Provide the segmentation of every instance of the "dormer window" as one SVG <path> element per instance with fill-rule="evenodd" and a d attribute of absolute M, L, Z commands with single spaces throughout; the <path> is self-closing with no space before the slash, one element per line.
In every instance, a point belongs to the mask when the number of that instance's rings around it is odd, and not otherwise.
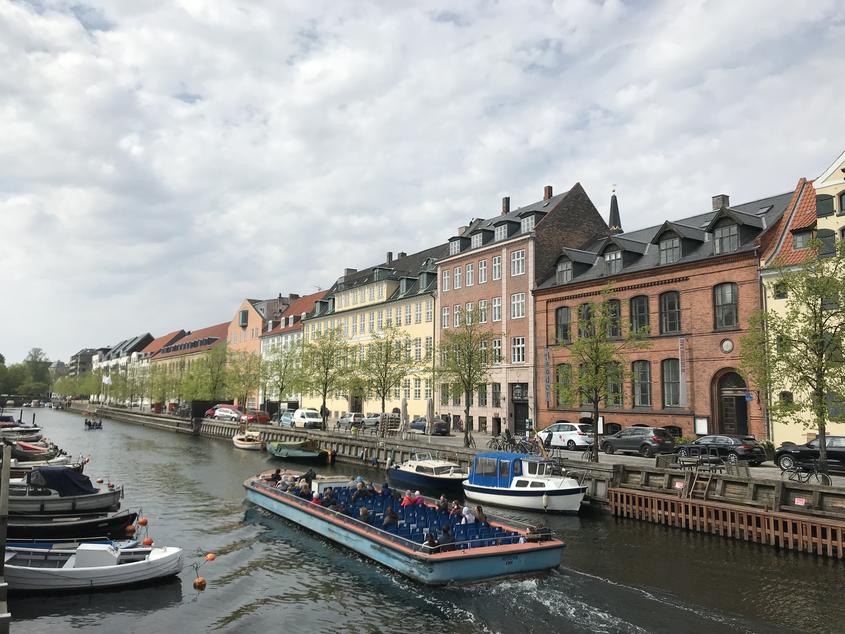
<path fill-rule="evenodd" d="M 616 274 L 621 272 L 622 268 L 622 255 L 621 250 L 615 250 L 609 251 L 604 254 L 605 270 L 607 274 Z"/>
<path fill-rule="evenodd" d="M 449 250 L 450 255 L 454 255 L 459 253 L 460 251 L 460 241 L 456 240 L 455 240 L 451 242 L 450 241 Z"/>
<path fill-rule="evenodd" d="M 660 241 L 659 246 L 660 264 L 670 264 L 678 261 L 681 257 L 681 249 L 680 238 L 669 235 Z"/>
<path fill-rule="evenodd" d="M 522 233 L 527 233 L 533 230 L 535 225 L 535 217 L 533 214 L 521 219 L 521 229 Z"/>
<path fill-rule="evenodd" d="M 471 248 L 477 248 L 482 246 L 483 237 L 483 233 L 477 233 L 471 236 Z"/>
<path fill-rule="evenodd" d="M 562 260 L 557 264 L 556 271 L 556 283 L 559 284 L 567 283 L 572 281 L 573 273 L 573 263 L 569 260 Z"/>
<path fill-rule="evenodd" d="M 494 239 L 497 241 L 503 240 L 507 238 L 507 226 L 504 224 L 495 227 Z"/>
<path fill-rule="evenodd" d="M 810 241 L 812 237 L 812 232 L 808 231 L 802 232 L 797 232 L 793 234 L 793 249 L 800 250 L 808 248 Z"/>
<path fill-rule="evenodd" d="M 732 223 L 717 227 L 714 231 L 714 250 L 716 254 L 730 253 L 736 251 L 739 247 L 739 236 L 738 225 Z"/>

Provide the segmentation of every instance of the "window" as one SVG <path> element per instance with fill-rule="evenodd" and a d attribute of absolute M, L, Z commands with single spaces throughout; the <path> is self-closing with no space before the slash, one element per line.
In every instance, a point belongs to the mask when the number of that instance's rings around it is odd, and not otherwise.
<path fill-rule="evenodd" d="M 411 321 L 411 304 L 409 303 L 407 304 L 406 304 L 404 309 L 405 315 L 405 323 L 410 325 Z"/>
<path fill-rule="evenodd" d="M 460 289 L 462 280 L 462 267 L 455 267 L 454 272 L 454 280 L 453 289 Z"/>
<path fill-rule="evenodd" d="M 421 379 L 415 377 L 414 382 L 414 393 L 413 398 L 417 400 L 421 399 Z"/>
<path fill-rule="evenodd" d="M 569 307 L 558 307 L 555 312 L 555 342 L 558 343 L 569 342 L 571 339 L 571 316 Z"/>
<path fill-rule="evenodd" d="M 535 217 L 533 214 L 526 217 L 521 220 L 521 233 L 527 233 L 533 230 L 535 225 Z"/>
<path fill-rule="evenodd" d="M 402 324 L 402 311 L 400 306 L 396 306 L 396 310 L 395 315 L 396 315 L 395 320 L 397 326 L 401 326 Z M 390 312 L 390 309 L 388 309 L 388 312 Z"/>
<path fill-rule="evenodd" d="M 501 383 L 491 383 L 491 399 L 493 407 L 501 407 Z"/>
<path fill-rule="evenodd" d="M 660 330 L 661 334 L 668 334 L 679 333 L 681 328 L 681 321 L 679 293 L 674 291 L 665 293 L 660 296 Z"/>
<path fill-rule="evenodd" d="M 427 336 L 425 340 L 425 354 L 427 359 L 431 358 L 433 350 L 433 336 Z"/>
<path fill-rule="evenodd" d="M 663 407 L 676 407 L 680 406 L 680 384 L 679 359 L 664 359 L 662 363 L 663 403 Z"/>
<path fill-rule="evenodd" d="M 364 313 L 360 314 L 360 324 L 359 329 L 362 336 L 365 332 L 365 321 L 366 317 Z"/>
<path fill-rule="evenodd" d="M 426 314 L 425 321 L 430 323 L 433 319 L 433 308 L 434 304 L 433 300 L 428 300 L 426 303 Z"/>
<path fill-rule="evenodd" d="M 659 243 L 660 264 L 670 264 L 678 261 L 681 257 L 681 250 L 680 239 L 677 237 L 670 237 L 662 239 Z"/>
<path fill-rule="evenodd" d="M 415 303 L 414 322 L 416 324 L 420 324 L 422 321 L 422 303 L 420 302 Z"/>
<path fill-rule="evenodd" d="M 469 287 L 473 286 L 474 280 L 474 266 L 471 262 L 466 265 L 466 275 L 465 286 Z"/>
<path fill-rule="evenodd" d="M 449 402 L 449 384 L 442 384 L 440 393 L 441 399 L 440 397 L 440 402 L 442 406 L 447 406 Z"/>
<path fill-rule="evenodd" d="M 407 379 L 403 381 L 403 386 L 404 398 L 409 399 L 411 395 L 410 392 L 410 387 L 411 383 L 410 379 Z"/>
<path fill-rule="evenodd" d="M 780 404 L 784 406 L 793 404 L 794 400 L 793 393 L 789 391 L 781 391 L 779 394 L 779 400 Z"/>
<path fill-rule="evenodd" d="M 844 215 L 845 213 L 845 191 L 842 191 L 844 192 L 840 193 L 838 198 L 839 202 L 839 210 L 838 215 Z"/>
<path fill-rule="evenodd" d="M 486 259 L 478 262 L 478 284 L 486 283 L 487 279 L 487 263 Z"/>
<path fill-rule="evenodd" d="M 477 389 L 477 405 L 480 407 L 487 407 L 487 384 L 480 384 Z"/>
<path fill-rule="evenodd" d="M 465 320 L 468 325 L 472 323 L 473 313 L 473 303 L 469 302 L 465 304 Z"/>
<path fill-rule="evenodd" d="M 714 303 L 715 325 L 716 329 L 736 328 L 738 325 L 738 312 L 737 285 L 734 283 L 726 283 L 715 286 L 714 290 Z"/>
<path fill-rule="evenodd" d="M 773 291 L 773 295 L 775 299 L 783 299 L 787 298 L 788 294 L 787 285 L 783 282 L 777 282 L 774 286 Z"/>
<path fill-rule="evenodd" d="M 808 248 L 812 236 L 812 232 L 806 231 L 804 232 L 797 232 L 793 234 L 793 249 L 799 250 Z"/>
<path fill-rule="evenodd" d="M 494 281 L 501 279 L 501 256 L 494 256 L 492 259 L 492 278 Z"/>
<path fill-rule="evenodd" d="M 651 406 L 651 389 L 650 362 L 642 360 L 636 361 L 632 364 L 632 374 L 633 402 L 635 407 Z"/>
<path fill-rule="evenodd" d="M 454 255 L 459 253 L 460 251 L 460 240 L 455 240 L 449 243 L 449 251 L 450 255 Z"/>
<path fill-rule="evenodd" d="M 571 366 L 568 364 L 558 364 L 555 368 L 554 405 L 557 407 L 565 406 L 569 401 L 569 392 L 571 388 Z"/>
<path fill-rule="evenodd" d="M 525 293 L 515 293 L 511 295 L 511 318 L 521 318 L 525 316 Z"/>
<path fill-rule="evenodd" d="M 492 321 L 495 322 L 501 321 L 501 297 L 494 297 L 492 300 Z"/>
<path fill-rule="evenodd" d="M 426 399 L 430 399 L 432 396 L 432 384 L 430 379 L 426 379 L 424 385 L 424 395 Z"/>
<path fill-rule="evenodd" d="M 511 276 L 521 275 L 525 273 L 525 250 L 518 250 L 511 253 L 511 271 L 510 269 Z"/>
<path fill-rule="evenodd" d="M 378 330 L 382 330 L 383 328 L 383 312 L 385 311 L 380 310 L 378 313 L 377 322 L 378 326 Z"/>
<path fill-rule="evenodd" d="M 421 361 L 422 357 L 422 339 L 418 337 L 414 341 L 414 357 L 415 361 Z"/>
<path fill-rule="evenodd" d="M 607 366 L 606 391 L 606 397 L 605 402 L 607 407 L 620 407 L 623 405 L 622 384 L 622 369 L 620 363 L 612 363 Z"/>
<path fill-rule="evenodd" d="M 441 290 L 445 292 L 449 291 L 450 275 L 450 271 L 445 269 L 442 273 L 442 288 Z"/>
<path fill-rule="evenodd" d="M 608 275 L 620 273 L 622 269 L 622 254 L 620 250 L 615 250 L 604 253 L 605 271 Z"/>
<path fill-rule="evenodd" d="M 620 300 L 613 299 L 608 301 L 606 306 L 607 314 L 607 337 L 612 339 L 615 338 L 619 338 L 622 336 L 621 325 L 621 304 Z"/>
<path fill-rule="evenodd" d="M 461 395 L 460 390 L 458 385 L 452 385 L 452 404 L 455 406 L 459 406 L 461 403 Z"/>
<path fill-rule="evenodd" d="M 732 223 L 716 228 L 714 232 L 714 249 L 716 254 L 729 253 L 737 250 L 739 246 L 739 239 L 738 226 Z"/>
<path fill-rule="evenodd" d="M 636 332 L 647 333 L 649 330 L 649 298 L 646 296 L 637 296 L 630 299 L 630 314 L 631 330 Z"/>
<path fill-rule="evenodd" d="M 479 348 L 480 355 L 483 364 L 488 364 L 489 362 L 488 358 L 487 341 L 481 341 Z"/>
<path fill-rule="evenodd" d="M 459 305 L 454 305 L 454 313 L 453 322 L 455 327 L 459 327 L 461 324 L 461 317 L 462 307 Z"/>
<path fill-rule="evenodd" d="M 836 251 L 835 238 L 836 240 L 835 231 L 828 229 L 818 229 L 816 237 L 820 242 L 819 251 L 818 253 L 819 257 L 829 257 L 835 255 Z"/>
<path fill-rule="evenodd" d="M 502 357 L 502 344 L 501 339 L 495 339 L 492 341 L 492 345 L 493 357 L 492 362 L 495 364 L 501 363 Z"/>
<path fill-rule="evenodd" d="M 512 340 L 511 359 L 513 363 L 525 363 L 525 337 L 513 337 Z"/>
<path fill-rule="evenodd" d="M 584 303 L 579 306 L 578 313 L 578 330 L 579 338 L 584 338 L 592 336 L 593 332 L 592 315 L 592 306 L 588 303 Z"/>
<path fill-rule="evenodd" d="M 832 215 L 834 212 L 834 197 L 830 195 L 816 195 L 816 213 L 817 217 L 822 217 Z"/>
<path fill-rule="evenodd" d="M 471 248 L 477 248 L 482 246 L 483 240 L 483 233 L 477 233 L 471 236 Z"/>
<path fill-rule="evenodd" d="M 479 320 L 478 318 L 479 323 L 487 323 L 487 300 L 479 300 L 478 305 L 478 314 Z"/>
<path fill-rule="evenodd" d="M 562 260 L 556 264 L 556 283 L 559 284 L 567 283 L 571 281 L 573 276 L 573 266 L 571 260 Z"/>
<path fill-rule="evenodd" d="M 494 234 L 494 239 L 497 241 L 503 240 L 507 238 L 507 228 L 506 224 L 502 224 L 495 227 Z"/>
<path fill-rule="evenodd" d="M 441 324 L 443 329 L 449 328 L 449 307 L 443 307 L 442 310 Z"/>
<path fill-rule="evenodd" d="M 369 326 L 368 330 L 371 334 L 374 331 L 375 327 L 375 313 L 370 311 L 369 316 Z"/>

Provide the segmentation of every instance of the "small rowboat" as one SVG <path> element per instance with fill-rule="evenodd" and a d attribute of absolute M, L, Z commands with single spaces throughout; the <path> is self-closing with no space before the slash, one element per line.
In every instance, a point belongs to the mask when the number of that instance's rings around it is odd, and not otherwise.
<path fill-rule="evenodd" d="M 110 544 L 85 543 L 71 549 L 6 548 L 4 576 L 11 591 L 40 591 L 83 590 L 133 585 L 176 575 L 182 570 L 182 549 L 174 547 L 149 548 L 121 548 Z"/>
<path fill-rule="evenodd" d="M 333 459 L 332 453 L 325 450 L 320 449 L 316 442 L 309 440 L 304 441 L 287 442 L 275 441 L 266 443 L 267 451 L 274 457 L 287 460 L 305 462 L 316 461 L 320 462 L 331 463 Z"/>
<path fill-rule="evenodd" d="M 10 477 L 15 478 L 24 477 L 34 469 L 42 467 L 65 466 L 78 473 L 82 473 L 87 460 L 78 459 L 72 464 L 73 459 L 69 456 L 63 455 L 47 461 L 36 461 L 20 462 L 13 458 L 10 462 Z"/>
<path fill-rule="evenodd" d="M 258 451 L 262 450 L 264 445 L 259 432 L 249 431 L 243 431 L 233 436 L 232 440 L 235 447 L 241 449 Z"/>
<path fill-rule="evenodd" d="M 61 539 L 102 536 L 117 538 L 125 537 L 127 526 L 134 523 L 138 514 L 132 511 L 124 511 L 119 513 L 109 514 L 102 513 L 92 514 L 47 516 L 38 515 L 26 516 L 28 515 L 10 516 L 8 520 L 7 533 L 9 538 L 21 539 L 25 538 L 36 539 Z"/>

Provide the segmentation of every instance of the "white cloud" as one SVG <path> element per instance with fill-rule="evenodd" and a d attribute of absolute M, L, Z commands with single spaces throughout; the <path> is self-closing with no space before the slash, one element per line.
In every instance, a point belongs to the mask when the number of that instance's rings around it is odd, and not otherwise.
<path fill-rule="evenodd" d="M 558 2 L 453 4 L 220 2 L 87 3 L 35 0 L 0 4 L 0 246 L 0 282 L 5 309 L 0 312 L 1 352 L 14 361 L 36 344 L 55 358 L 142 332 L 199 327 L 229 319 L 242 298 L 327 288 L 347 266 L 361 267 L 380 262 L 386 250 L 411 252 L 443 241 L 470 218 L 496 214 L 502 194 L 518 205 L 536 201 L 546 183 L 561 191 L 579 180 L 604 213 L 611 184 L 618 184 L 623 222 L 628 229 L 707 209 L 710 194 L 726 191 L 737 201 L 789 190 L 800 176 L 816 176 L 845 144 L 836 126 L 842 96 L 836 80 L 845 23 L 836 2 L 814 2 L 810 12 L 787 2 Z"/>

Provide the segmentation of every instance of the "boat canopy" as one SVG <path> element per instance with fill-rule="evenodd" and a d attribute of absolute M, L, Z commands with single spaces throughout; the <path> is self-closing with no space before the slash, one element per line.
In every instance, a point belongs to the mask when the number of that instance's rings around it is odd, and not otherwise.
<path fill-rule="evenodd" d="M 34 469 L 26 475 L 27 485 L 52 489 L 57 491 L 60 497 L 92 494 L 97 493 L 97 489 L 93 487 L 88 477 L 75 471 L 71 468 L 58 466 L 59 467 L 42 467 Z"/>
<path fill-rule="evenodd" d="M 522 475 L 522 460 L 530 457 L 525 454 L 505 452 L 489 452 L 478 454 L 474 457 L 468 480 L 470 484 L 491 487 L 509 487 L 513 477 Z"/>

